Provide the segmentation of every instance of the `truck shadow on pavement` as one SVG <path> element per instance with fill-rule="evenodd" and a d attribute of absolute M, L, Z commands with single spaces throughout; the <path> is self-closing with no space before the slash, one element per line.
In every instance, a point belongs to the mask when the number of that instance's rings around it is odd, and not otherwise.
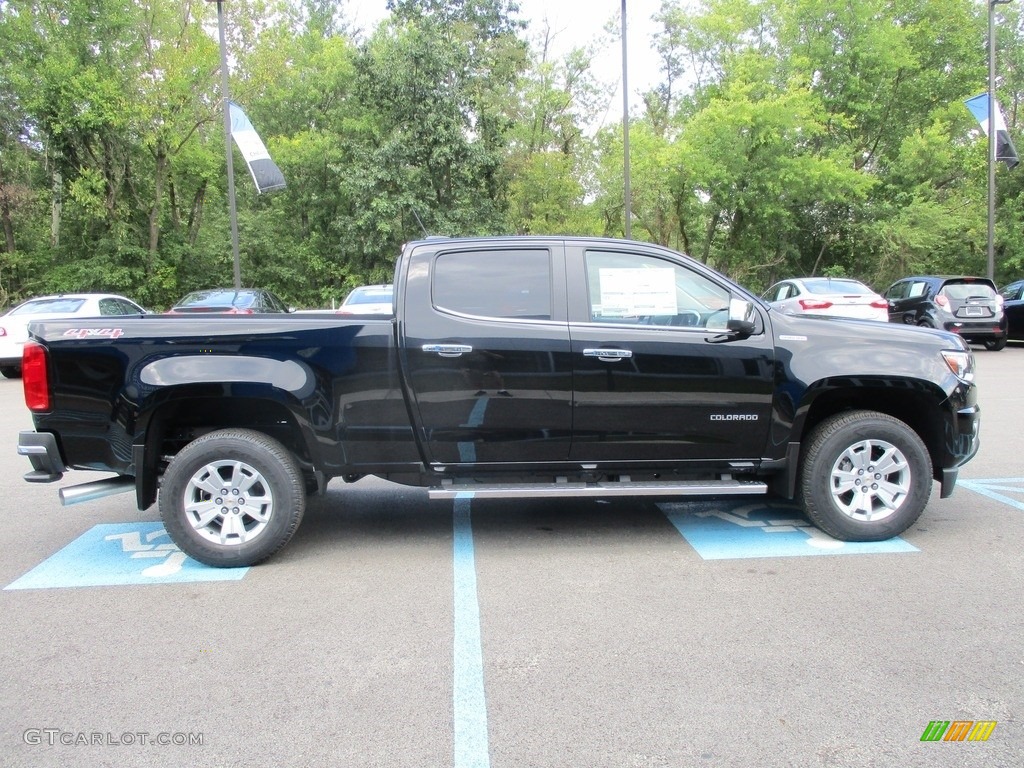
<path fill-rule="evenodd" d="M 624 549 L 629 548 L 679 550 L 681 536 L 689 552 L 704 560 L 914 552 L 918 549 L 899 537 L 880 542 L 840 542 L 812 526 L 796 505 L 778 498 L 750 498 L 669 500 L 641 498 L 539 498 L 468 500 L 473 536 L 478 546 L 528 551 L 539 547 Z M 331 488 L 324 496 L 312 500 L 299 532 L 284 554 L 293 549 L 302 550 L 301 557 L 312 556 L 323 548 L 358 548 L 416 542 L 450 546 L 453 534 L 453 501 L 427 499 L 426 491 L 376 482 L 372 485 Z"/>

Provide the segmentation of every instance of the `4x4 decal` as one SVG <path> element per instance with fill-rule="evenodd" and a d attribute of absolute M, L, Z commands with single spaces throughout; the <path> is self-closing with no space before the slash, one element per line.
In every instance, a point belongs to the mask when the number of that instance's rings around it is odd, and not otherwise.
<path fill-rule="evenodd" d="M 100 329 L 74 328 L 64 332 L 63 336 L 68 337 L 87 338 L 102 337 L 116 339 L 124 335 L 122 328 L 104 328 Z"/>

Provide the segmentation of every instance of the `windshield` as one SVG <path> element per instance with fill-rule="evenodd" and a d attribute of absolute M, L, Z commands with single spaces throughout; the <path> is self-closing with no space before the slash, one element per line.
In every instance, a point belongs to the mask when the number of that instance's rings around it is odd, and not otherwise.
<path fill-rule="evenodd" d="M 234 291 L 200 291 L 188 295 L 179 303 L 179 307 L 218 307 L 231 306 L 243 308 L 253 304 L 254 296 L 250 293 L 241 293 Z"/>
<path fill-rule="evenodd" d="M 987 284 L 975 282 L 966 282 L 962 283 L 947 283 L 943 288 L 941 293 L 951 299 L 962 300 L 970 298 L 994 298 L 995 294 L 994 288 Z"/>
<path fill-rule="evenodd" d="M 804 281 L 804 285 L 811 294 L 832 294 L 837 293 L 861 295 L 867 295 L 873 293 L 868 287 L 856 281 L 848 280 L 818 280 L 814 281 Z"/>
<path fill-rule="evenodd" d="M 392 296 L 392 290 L 389 288 L 382 288 L 378 289 L 354 289 L 344 303 L 348 305 L 359 304 L 382 303 L 390 303 Z"/>
<path fill-rule="evenodd" d="M 9 315 L 52 313 L 64 313 L 71 314 L 77 312 L 85 303 L 85 299 L 79 298 L 54 298 L 31 301 L 21 305 L 10 312 Z"/>

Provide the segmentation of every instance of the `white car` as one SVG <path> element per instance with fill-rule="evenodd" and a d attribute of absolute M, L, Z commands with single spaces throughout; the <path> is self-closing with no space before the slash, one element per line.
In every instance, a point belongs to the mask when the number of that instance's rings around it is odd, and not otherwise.
<path fill-rule="evenodd" d="M 147 314 L 146 310 L 134 302 L 120 295 L 93 293 L 84 293 L 39 297 L 25 301 L 0 317 L 0 373 L 6 378 L 20 377 L 23 346 L 28 338 L 28 326 L 30 322 L 53 319 L 88 318 Z"/>
<path fill-rule="evenodd" d="M 761 296 L 772 306 L 787 314 L 839 316 L 888 322 L 888 303 L 886 299 L 859 281 L 846 278 L 806 277 L 786 280 L 775 284 Z"/>
<path fill-rule="evenodd" d="M 340 314 L 384 314 L 391 315 L 393 311 L 393 286 L 389 284 L 356 287 L 350 292 L 337 311 Z"/>

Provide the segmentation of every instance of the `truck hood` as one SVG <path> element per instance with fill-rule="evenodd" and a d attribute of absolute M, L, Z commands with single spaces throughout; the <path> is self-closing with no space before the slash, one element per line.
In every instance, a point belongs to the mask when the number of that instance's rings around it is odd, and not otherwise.
<path fill-rule="evenodd" d="M 917 345 L 937 344 L 941 349 L 957 349 L 966 348 L 966 343 L 956 334 L 943 330 L 927 328 L 898 323 L 885 323 L 872 320 L 812 315 L 791 315 L 769 308 L 769 313 L 778 338 L 779 333 L 819 337 L 823 336 L 835 338 L 853 336 L 879 341 L 898 339 Z"/>
<path fill-rule="evenodd" d="M 953 375 L 941 354 L 942 350 L 969 351 L 967 343 L 955 333 L 900 324 L 842 318 L 791 315 L 769 310 L 770 324 L 776 345 L 778 362 L 786 367 L 794 378 L 808 385 L 828 378 L 856 376 L 904 377 L 933 381 L 948 392 L 955 388 L 959 380 Z"/>

